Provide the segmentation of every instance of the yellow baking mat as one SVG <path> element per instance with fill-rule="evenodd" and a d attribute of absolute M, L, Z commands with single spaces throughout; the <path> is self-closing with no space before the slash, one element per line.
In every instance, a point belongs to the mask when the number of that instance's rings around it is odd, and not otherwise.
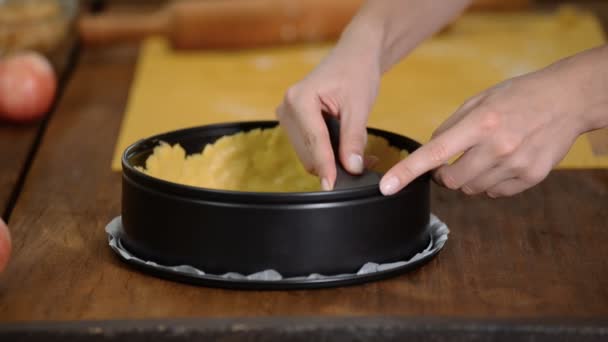
<path fill-rule="evenodd" d="M 601 44 L 604 40 L 600 25 L 593 15 L 568 8 L 555 13 L 483 14 L 468 14 L 460 19 L 447 31 L 425 42 L 406 59 L 385 75 L 377 102 L 370 118 L 370 126 L 397 132 L 421 141 L 427 141 L 433 130 L 455 110 L 465 99 L 502 80 L 540 68 L 561 58 Z M 120 155 L 127 146 L 137 140 L 151 135 L 176 129 L 213 123 L 265 119 L 274 119 L 274 111 L 288 86 L 305 76 L 322 58 L 328 51 L 329 45 L 285 47 L 234 52 L 185 51 L 172 51 L 163 38 L 151 38 L 143 44 L 116 148 L 112 168 L 120 171 Z M 593 156 L 588 138 L 580 137 L 560 166 L 570 168 L 608 167 L 608 156 Z"/>

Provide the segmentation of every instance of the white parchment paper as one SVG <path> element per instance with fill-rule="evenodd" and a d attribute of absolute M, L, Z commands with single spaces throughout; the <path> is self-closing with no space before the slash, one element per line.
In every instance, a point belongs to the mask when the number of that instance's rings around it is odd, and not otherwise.
<path fill-rule="evenodd" d="M 321 279 L 333 277 L 359 275 L 363 275 L 388 270 L 406 265 L 431 256 L 443 248 L 448 238 L 449 230 L 446 224 L 438 219 L 435 215 L 431 215 L 428 230 L 431 236 L 430 242 L 426 249 L 415 255 L 411 259 L 390 263 L 380 264 L 372 262 L 368 262 L 361 266 L 356 274 L 323 275 L 315 273 L 296 277 L 284 277 L 277 271 L 270 269 L 247 275 L 231 272 L 223 274 L 213 274 L 213 276 L 222 277 L 228 279 L 232 279 L 258 281 L 268 281 L 316 279 Z M 152 261 L 142 260 L 128 251 L 122 244 L 120 239 L 123 233 L 121 217 L 117 216 L 104 228 L 108 235 L 109 246 L 124 259 L 156 268 L 158 269 L 192 277 L 202 277 L 208 274 L 203 270 L 187 265 L 171 266 L 161 265 Z"/>

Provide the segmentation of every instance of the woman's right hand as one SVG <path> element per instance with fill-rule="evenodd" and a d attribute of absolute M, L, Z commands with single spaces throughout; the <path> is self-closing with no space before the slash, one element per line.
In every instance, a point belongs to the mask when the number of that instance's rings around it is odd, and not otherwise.
<path fill-rule="evenodd" d="M 369 113 L 377 95 L 381 76 L 381 71 L 378 60 L 372 55 L 366 56 L 364 52 L 353 50 L 341 45 L 335 49 L 305 78 L 288 89 L 282 102 L 277 109 L 276 114 L 281 125 L 286 131 L 290 140 L 305 168 L 321 178 L 321 185 L 324 190 L 332 190 L 336 177 L 335 158 L 333 154 L 326 125 L 322 116 L 322 111 L 338 117 L 341 123 L 339 159 L 346 170 L 354 174 L 362 173 L 364 166 L 364 158 L 363 154 L 367 137 L 366 127 Z"/>

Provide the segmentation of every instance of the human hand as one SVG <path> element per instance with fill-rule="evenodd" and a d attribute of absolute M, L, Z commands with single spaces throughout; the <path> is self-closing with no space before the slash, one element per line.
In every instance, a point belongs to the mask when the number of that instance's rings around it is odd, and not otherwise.
<path fill-rule="evenodd" d="M 346 170 L 354 174 L 361 173 L 366 165 L 374 164 L 374 158 L 366 159 L 363 154 L 367 136 L 366 127 L 368 115 L 378 91 L 381 74 L 389 69 L 423 40 L 439 30 L 444 25 L 449 22 L 469 4 L 472 0 L 456 0 L 447 2 L 439 0 L 425 1 L 405 0 L 377 1 L 369 0 L 363 3 L 360 9 L 342 33 L 338 42 L 330 54 L 311 74 L 288 90 L 283 101 L 277 109 L 277 118 L 289 137 L 304 167 L 321 178 L 322 189 L 331 190 L 335 184 L 336 172 L 335 160 L 339 159 Z M 341 123 L 339 156 L 334 157 L 325 124 L 322 115 L 322 111 L 338 117 Z"/>
<path fill-rule="evenodd" d="M 361 173 L 366 163 L 363 154 L 367 137 L 366 126 L 369 112 L 377 95 L 381 74 L 380 67 L 376 59 L 361 52 L 343 51 L 349 47 L 342 46 L 336 49 L 308 76 L 287 90 L 284 100 L 277 109 L 277 117 L 282 127 L 286 130 L 291 142 L 304 166 L 308 171 L 319 176 L 323 190 L 332 190 L 336 177 L 335 159 L 339 159 L 346 170 L 354 174 Z M 322 115 L 323 111 L 340 119 L 340 155 L 335 157 L 332 151 L 328 132 Z"/>
<path fill-rule="evenodd" d="M 434 179 L 439 183 L 451 189 L 459 189 L 467 194 L 485 193 L 490 197 L 510 196 L 523 191 L 539 183 L 565 155 L 578 136 L 585 132 L 599 127 L 596 108 L 601 107 L 597 104 L 606 100 L 605 95 L 608 91 L 605 80 L 593 85 L 589 63 L 580 63 L 568 59 L 542 70 L 506 81 L 468 100 L 435 131 L 430 141 L 395 166 L 384 175 L 380 186 L 383 194 L 388 195 L 397 192 L 417 177 L 430 170 L 436 169 Z M 448 161 L 459 155 L 454 163 L 447 165 Z M 593 94 L 603 94 L 599 96 L 594 99 Z"/>
<path fill-rule="evenodd" d="M 6 267 L 10 256 L 11 250 L 11 241 L 9 232 L 7 226 L 0 217 L 0 272 L 1 274 Z"/>

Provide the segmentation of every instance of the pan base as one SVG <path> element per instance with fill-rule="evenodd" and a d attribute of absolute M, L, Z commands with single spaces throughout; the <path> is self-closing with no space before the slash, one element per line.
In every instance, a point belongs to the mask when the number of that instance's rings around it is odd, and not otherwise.
<path fill-rule="evenodd" d="M 352 285 L 388 278 L 416 269 L 432 259 L 444 246 L 448 238 L 449 230 L 446 224 L 432 214 L 427 229 L 429 236 L 429 245 L 423 250 L 408 260 L 385 264 L 380 264 L 369 262 L 362 266 L 357 273 L 350 274 L 328 275 L 313 274 L 297 277 L 283 277 L 277 272 L 273 270 L 266 270 L 248 275 L 243 275 L 235 273 L 228 273 L 220 275 L 206 273 L 189 265 L 171 266 L 160 265 L 152 261 L 143 260 L 131 253 L 121 242 L 121 237 L 124 233 L 120 216 L 113 219 L 106 227 L 109 245 L 121 260 L 140 270 L 158 277 L 191 284 L 212 287 L 251 290 L 281 290 L 322 288 Z"/>

